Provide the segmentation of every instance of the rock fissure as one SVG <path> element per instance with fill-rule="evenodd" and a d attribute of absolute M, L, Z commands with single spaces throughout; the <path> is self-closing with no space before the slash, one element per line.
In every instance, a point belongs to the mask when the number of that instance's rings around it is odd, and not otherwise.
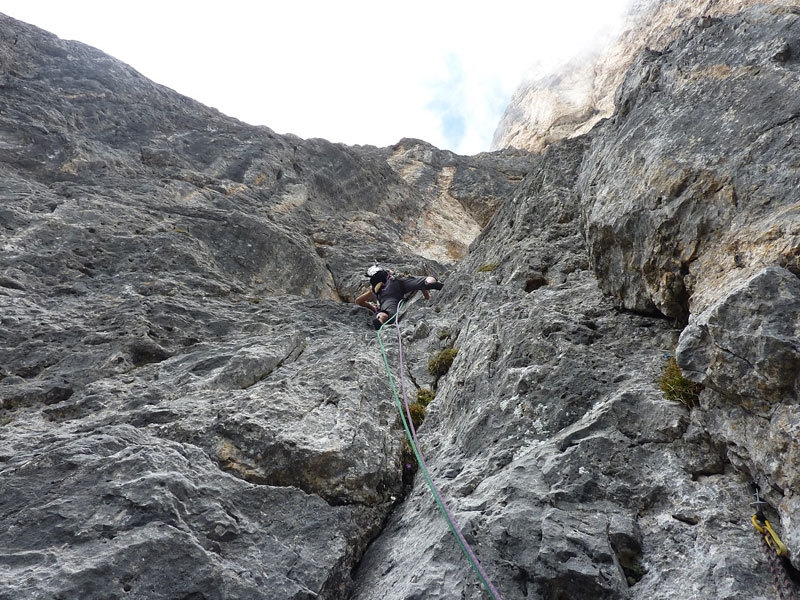
<path fill-rule="evenodd" d="M 720 353 L 730 356 L 736 360 L 744 362 L 748 366 L 749 370 L 756 371 L 754 364 L 750 362 L 746 356 L 739 354 L 735 351 L 719 343 L 714 342 L 714 347 L 718 349 Z"/>
<path fill-rule="evenodd" d="M 773 125 L 770 126 L 762 132 L 762 136 L 767 134 L 774 130 L 785 126 L 800 118 L 800 113 L 793 113 L 784 119 L 777 122 Z"/>
<path fill-rule="evenodd" d="M 255 381 L 241 389 L 245 389 L 252 387 L 266 380 L 285 366 L 291 363 L 297 362 L 301 360 L 303 354 L 306 350 L 306 346 L 305 342 L 301 342 L 290 348 L 286 354 L 279 358 L 274 367 L 268 369 L 260 373 L 258 372 L 255 373 Z"/>

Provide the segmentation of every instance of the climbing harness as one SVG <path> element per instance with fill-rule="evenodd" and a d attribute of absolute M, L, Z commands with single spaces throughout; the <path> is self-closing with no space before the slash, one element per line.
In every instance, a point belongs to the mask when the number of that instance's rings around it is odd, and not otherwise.
<path fill-rule="evenodd" d="M 751 521 L 759 535 L 780 600 L 796 600 L 791 582 L 787 572 L 787 567 L 784 561 L 788 560 L 789 552 L 787 547 L 781 540 L 762 511 L 762 506 L 767 503 L 760 499 L 757 487 L 755 493 L 756 501 L 752 503 L 756 511 L 752 516 Z"/>
<path fill-rule="evenodd" d="M 398 308 L 397 313 L 388 319 L 377 331 L 378 340 L 385 367 L 393 394 L 394 401 L 399 413 L 410 445 L 435 501 L 464 554 L 481 582 L 493 600 L 502 600 L 500 593 L 492 583 L 457 524 L 450 510 L 430 475 L 418 441 L 407 397 L 404 372 L 402 339 L 398 316 L 406 300 L 402 300 Z M 398 344 L 398 365 L 400 376 L 402 402 L 390 367 L 386 349 L 381 336 L 382 328 L 393 322 L 396 328 Z"/>

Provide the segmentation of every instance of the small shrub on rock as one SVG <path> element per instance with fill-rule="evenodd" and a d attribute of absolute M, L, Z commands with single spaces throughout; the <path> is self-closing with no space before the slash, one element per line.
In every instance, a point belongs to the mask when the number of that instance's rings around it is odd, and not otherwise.
<path fill-rule="evenodd" d="M 428 365 L 428 369 L 429 373 L 437 377 L 441 377 L 447 373 L 451 367 L 452 363 L 458 352 L 458 350 L 454 348 L 447 348 L 442 350 L 429 360 Z"/>
<path fill-rule="evenodd" d="M 427 407 L 435 398 L 435 394 L 432 390 L 425 388 L 420 388 L 417 392 L 417 403 L 421 404 L 423 407 Z"/>
<path fill-rule="evenodd" d="M 697 405 L 699 393 L 702 389 L 702 385 L 691 381 L 685 378 L 675 358 L 671 356 L 667 360 L 664 370 L 658 381 L 659 387 L 664 393 L 667 399 L 680 402 L 689 408 Z"/>
<path fill-rule="evenodd" d="M 411 419 L 414 426 L 415 430 L 419 428 L 423 422 L 425 418 L 426 408 L 421 404 L 417 402 L 409 404 L 409 411 L 411 415 Z"/>

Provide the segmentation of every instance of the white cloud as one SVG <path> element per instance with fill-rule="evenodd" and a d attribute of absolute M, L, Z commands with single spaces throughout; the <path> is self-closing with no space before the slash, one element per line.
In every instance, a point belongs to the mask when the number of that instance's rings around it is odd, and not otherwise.
<path fill-rule="evenodd" d="M 244 121 L 304 137 L 323 137 L 335 142 L 389 146 L 403 137 L 416 137 L 463 154 L 487 150 L 507 102 L 531 65 L 555 63 L 589 44 L 620 19 L 618 14 L 630 0 L 564 0 L 557 2 L 499 0 L 487 3 L 409 0 L 402 3 L 306 0 L 287 2 L 255 2 L 232 0 L 222 3 L 140 0 L 135 3 L 83 0 L 0 0 L 0 11 L 48 30 L 61 37 L 80 40 L 124 61 L 152 79 Z"/>

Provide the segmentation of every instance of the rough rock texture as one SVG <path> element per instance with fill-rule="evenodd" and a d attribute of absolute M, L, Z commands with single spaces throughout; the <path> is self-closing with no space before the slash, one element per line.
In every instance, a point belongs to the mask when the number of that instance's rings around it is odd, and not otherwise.
<path fill-rule="evenodd" d="M 524 152 L 462 158 L 410 139 L 392 148 L 349 148 L 320 140 L 301 140 L 240 123 L 151 82 L 111 57 L 4 17 L 0 21 L 0 171 L 2 267 L 0 274 L 0 399 L 2 406 L 0 505 L 3 521 L 0 597 L 220 597 L 342 598 L 351 586 L 350 571 L 403 491 L 401 434 L 392 405 L 386 402 L 380 359 L 364 326 L 367 316 L 342 303 L 361 291 L 364 268 L 377 257 L 397 268 L 443 275 L 530 166 Z"/>
<path fill-rule="evenodd" d="M 581 180 L 590 256 L 604 288 L 631 308 L 642 311 L 656 310 L 683 323 L 690 313 L 700 313 L 731 284 L 770 264 L 779 264 L 799 274 L 800 218 L 797 189 L 800 166 L 792 149 L 797 144 L 800 109 L 800 26 L 795 11 L 761 7 L 735 17 L 688 24 L 674 44 L 662 52 L 647 51 L 639 56 L 617 94 L 617 112 L 587 157 Z"/>
<path fill-rule="evenodd" d="M 573 185 L 588 141 L 583 139 L 551 148 L 481 234 L 440 300 L 463 309 L 434 327 L 434 331 L 448 331 L 459 352 L 452 369 L 438 385 L 436 400 L 422 430 L 435 480 L 440 482 L 479 557 L 487 563 L 504 598 L 684 598 L 687 587 L 699 598 L 769 598 L 771 594 L 757 590 L 765 575 L 753 569 L 751 561 L 759 558 L 758 541 L 749 530 L 749 480 L 731 468 L 725 457 L 682 405 L 665 400 L 656 383 L 666 354 L 674 347 L 678 333 L 667 320 L 618 310 L 599 290 L 582 242 L 579 200 Z M 487 598 L 439 517 L 428 491 L 420 481 L 360 564 L 355 598 Z M 709 549 L 724 539 L 725 551 Z"/>
<path fill-rule="evenodd" d="M 800 15 L 794 10 L 763 7 L 706 22 L 686 21 L 667 50 L 638 55 L 617 97 L 617 112 L 586 135 L 552 145 L 541 155 L 512 150 L 463 158 L 411 139 L 383 149 L 285 137 L 240 123 L 148 81 L 113 58 L 0 17 L 0 245 L 0 598 L 109 598 L 475 599 L 488 597 L 448 530 L 419 474 L 411 467 L 368 313 L 348 303 L 363 287 L 363 267 L 377 258 L 400 270 L 436 273 L 446 284 L 428 303 L 417 297 L 401 324 L 406 368 L 400 373 L 393 331 L 385 335 L 389 361 L 412 395 L 421 387 L 436 392 L 419 432 L 432 474 L 503 599 L 770 599 L 777 596 L 751 520 L 754 480 L 768 504 L 764 509 L 796 557 L 800 543 L 797 498 L 800 349 L 798 337 L 796 106 Z M 693 407 L 666 399 L 656 383 L 672 354 L 703 390 Z M 427 361 L 447 347 L 459 350 L 447 374 L 432 376 Z"/>
<path fill-rule="evenodd" d="M 756 5 L 795 6 L 794 0 L 708 0 L 701 2 L 690 0 L 632 0 L 619 34 L 606 44 L 602 40 L 586 41 L 584 49 L 554 72 L 534 71 L 515 91 L 493 136 L 492 149 L 512 147 L 540 151 L 558 140 L 584 134 L 601 120 L 610 116 L 614 110 L 614 95 L 635 57 L 644 49 L 662 50 L 671 43 L 686 23 L 694 20 L 700 27 L 709 24 L 711 18 L 737 13 L 747 7 Z"/>
<path fill-rule="evenodd" d="M 708 391 L 702 398 L 702 410 L 695 415 L 702 427 L 727 447 L 729 459 L 742 472 L 751 473 L 762 488 L 769 490 L 770 502 L 779 507 L 787 535 L 785 541 L 796 549 L 800 541 L 798 526 L 799 504 L 796 490 L 800 488 L 797 465 L 800 454 L 797 433 L 800 429 L 800 415 L 797 408 L 800 386 L 800 284 L 797 275 L 777 266 L 770 266 L 743 281 L 703 312 L 682 332 L 677 350 L 677 357 L 687 376 L 705 385 Z"/>

